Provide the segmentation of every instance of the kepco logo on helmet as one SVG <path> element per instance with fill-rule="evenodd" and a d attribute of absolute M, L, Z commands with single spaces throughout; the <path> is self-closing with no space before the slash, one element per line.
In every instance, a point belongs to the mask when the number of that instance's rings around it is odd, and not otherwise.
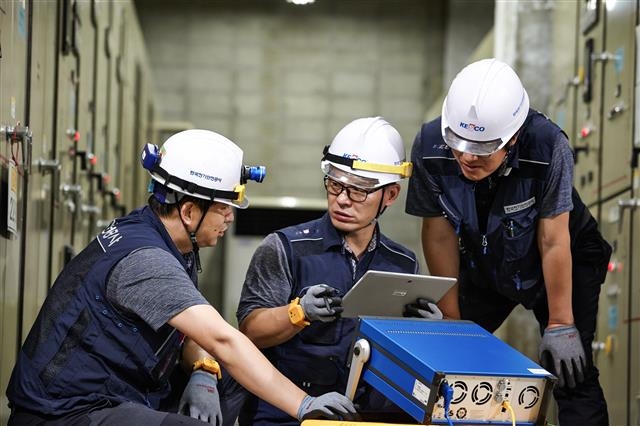
<path fill-rule="evenodd" d="M 203 173 L 191 170 L 189 175 L 193 176 L 207 180 L 209 180 L 215 182 L 222 182 L 222 180 L 220 177 L 208 175 Z"/>
<path fill-rule="evenodd" d="M 343 153 L 342 156 L 344 158 L 366 162 L 366 160 L 359 158 L 360 157 L 356 154 Z"/>
<path fill-rule="evenodd" d="M 479 132 L 483 132 L 485 131 L 485 127 L 476 125 L 477 124 L 460 122 L 460 127 L 471 131 Z"/>

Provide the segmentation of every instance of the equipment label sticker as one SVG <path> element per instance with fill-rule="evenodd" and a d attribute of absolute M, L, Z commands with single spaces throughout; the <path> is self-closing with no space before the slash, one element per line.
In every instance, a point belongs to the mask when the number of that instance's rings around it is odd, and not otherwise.
<path fill-rule="evenodd" d="M 430 393 L 430 389 L 426 385 L 422 383 L 418 380 L 415 380 L 412 392 L 412 396 L 427 406 L 429 399 Z"/>
<path fill-rule="evenodd" d="M 548 371 L 542 368 L 528 368 L 529 372 L 536 375 L 552 375 Z"/>

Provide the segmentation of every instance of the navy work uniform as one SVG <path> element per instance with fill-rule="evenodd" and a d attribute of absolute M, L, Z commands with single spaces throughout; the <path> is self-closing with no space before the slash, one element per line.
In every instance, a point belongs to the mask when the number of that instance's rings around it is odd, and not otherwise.
<path fill-rule="evenodd" d="M 378 224 L 373 237 L 377 238 L 375 249 L 366 251 L 353 270 L 351 256 L 345 252 L 342 238 L 331 222 L 329 215 L 325 214 L 321 219 L 285 228 L 277 232 L 285 248 L 294 285 L 290 299 L 302 296 L 308 287 L 322 283 L 338 289 L 340 295 L 344 295 L 368 269 L 408 273 L 416 273 L 418 267 L 414 253 L 392 241 L 380 233 Z M 356 324 L 356 319 L 340 318 L 331 322 L 313 322 L 288 341 L 277 346 L 262 351 L 282 373 L 310 395 L 315 396 L 332 391 L 344 393 L 348 376 L 346 363 Z M 298 425 L 297 421 L 266 402 L 251 396 L 240 416 L 240 424 L 267 425 Z M 370 390 L 368 398 L 384 398 L 379 393 Z M 377 402 L 370 400 L 360 405 L 376 406 Z"/>
<path fill-rule="evenodd" d="M 65 416 L 69 420 L 84 413 L 125 403 L 136 403 L 156 411 L 171 392 L 169 377 L 176 363 L 185 336 L 167 324 L 156 331 L 142 321 L 123 317 L 111 306 L 106 297 L 106 284 L 110 271 L 122 258 L 141 247 L 156 247 L 166 250 L 175 256 L 196 284 L 197 277 L 175 246 L 161 221 L 147 206 L 116 220 L 106 228 L 80 253 L 73 259 L 57 279 L 20 352 L 6 393 L 14 410 L 18 412 L 34 413 L 52 420 Z M 188 423 L 191 419 L 181 416 Z"/>
<path fill-rule="evenodd" d="M 543 332 L 549 317 L 541 260 L 536 238 L 540 204 L 555 143 L 563 131 L 542 114 L 531 109 L 515 143 L 510 149 L 505 165 L 508 171 L 476 183 L 463 177 L 451 150 L 442 139 L 440 118 L 424 124 L 416 139 L 417 153 L 422 160 L 420 166 L 426 171 L 434 199 L 458 235 L 460 259 L 459 276 L 459 300 L 462 319 L 474 321 L 489 331 L 494 333 L 518 303 L 533 311 Z M 600 287 L 605 277 L 612 249 L 598 231 L 596 223 L 574 188 L 572 195 L 573 208 L 569 221 L 573 270 L 572 302 L 575 325 L 580 333 L 586 356 L 585 380 L 575 388 L 557 388 L 554 393 L 560 409 L 560 419 L 563 424 L 607 424 L 607 412 L 603 394 L 598 381 L 598 371 L 593 364 L 591 346 L 594 337 Z"/>

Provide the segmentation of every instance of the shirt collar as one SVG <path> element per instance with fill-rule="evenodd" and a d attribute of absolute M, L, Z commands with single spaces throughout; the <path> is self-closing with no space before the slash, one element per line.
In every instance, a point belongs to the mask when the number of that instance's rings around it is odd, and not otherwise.
<path fill-rule="evenodd" d="M 332 224 L 328 211 L 322 218 L 321 224 L 322 234 L 324 236 L 323 241 L 323 247 L 325 251 L 337 246 L 342 248 L 344 250 L 347 246 L 343 236 Z M 367 252 L 370 252 L 376 249 L 378 245 L 379 233 L 379 225 L 376 221 L 374 232 L 367 248 Z"/>

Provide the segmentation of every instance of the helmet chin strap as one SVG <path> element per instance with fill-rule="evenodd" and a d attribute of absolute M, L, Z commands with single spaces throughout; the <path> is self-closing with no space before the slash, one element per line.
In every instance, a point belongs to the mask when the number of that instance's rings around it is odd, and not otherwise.
<path fill-rule="evenodd" d="M 179 202 L 178 205 L 179 215 L 182 223 L 185 230 L 188 234 L 192 245 L 192 250 L 194 254 L 196 266 L 198 274 L 202 272 L 201 262 L 199 256 L 199 246 L 197 242 L 196 234 L 200 227 L 207 213 L 208 209 L 204 210 L 202 215 L 194 231 L 190 231 L 182 218 L 182 216 L 180 213 L 181 204 Z"/>
<path fill-rule="evenodd" d="M 376 223 L 378 219 L 383 213 L 386 209 L 386 206 L 383 206 L 384 197 L 386 188 L 384 185 L 381 189 L 382 193 L 381 199 L 380 199 L 378 207 L 376 216 L 375 217 L 372 221 L 371 223 Z"/>
<path fill-rule="evenodd" d="M 370 222 L 369 225 L 374 225 L 378 222 L 378 218 L 382 215 L 386 208 L 383 204 L 384 198 L 384 194 L 386 189 L 386 185 L 381 188 L 382 194 L 382 196 L 379 202 L 376 215 Z"/>
<path fill-rule="evenodd" d="M 498 168 L 497 171 L 498 171 L 497 176 L 504 176 L 509 174 L 510 170 L 508 170 L 508 163 L 512 150 L 513 146 L 514 145 L 510 143 L 507 147 L 505 156 L 504 157 L 502 162 Z"/>

